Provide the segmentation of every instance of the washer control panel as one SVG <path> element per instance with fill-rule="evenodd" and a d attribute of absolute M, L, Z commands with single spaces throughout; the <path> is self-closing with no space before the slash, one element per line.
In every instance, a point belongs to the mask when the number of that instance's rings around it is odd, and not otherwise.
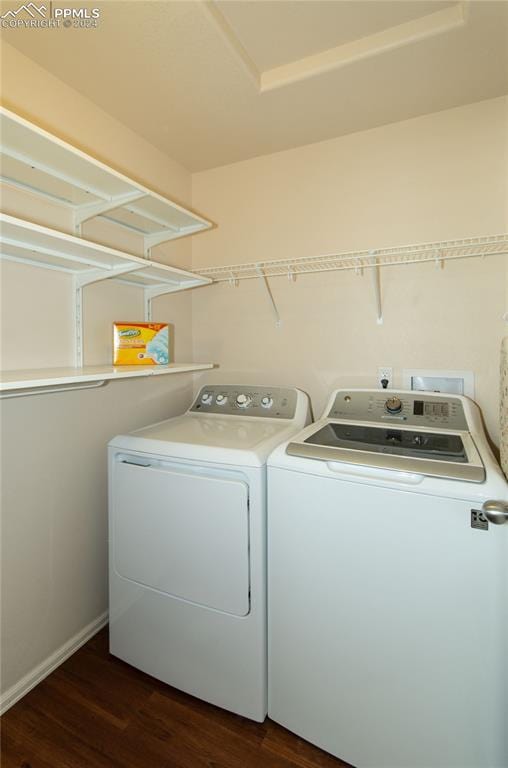
<path fill-rule="evenodd" d="M 295 416 L 297 400 L 297 393 L 295 389 L 288 388 L 230 385 L 210 385 L 202 388 L 191 408 L 190 412 L 196 412 L 242 416 L 251 416 L 286 419 L 291 419 Z"/>
<path fill-rule="evenodd" d="M 380 390 L 365 391 L 345 390 L 336 392 L 333 404 L 327 415 L 328 418 L 334 419 L 382 423 L 401 423 L 413 426 L 438 427 L 460 431 L 469 430 L 461 401 L 457 398 L 446 394 L 431 395 L 420 392 L 411 393 Z"/>

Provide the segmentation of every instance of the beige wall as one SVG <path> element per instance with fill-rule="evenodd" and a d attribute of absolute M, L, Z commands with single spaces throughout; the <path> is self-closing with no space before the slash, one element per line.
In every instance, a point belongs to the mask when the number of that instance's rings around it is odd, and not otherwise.
<path fill-rule="evenodd" d="M 219 223 L 217 230 L 158 249 L 159 259 L 186 267 L 192 258 L 196 266 L 299 256 L 339 249 L 373 247 L 506 231 L 506 101 L 495 100 L 194 175 L 192 179 L 193 207 Z M 318 414 L 330 389 L 344 384 L 373 385 L 378 364 L 393 365 L 398 383 L 403 366 L 474 369 L 478 395 L 491 435 L 496 439 L 498 349 L 508 284 L 504 257 L 450 264 L 438 272 L 432 265 L 385 269 L 382 274 L 385 325 L 376 326 L 370 279 L 340 272 L 299 278 L 294 285 L 283 278 L 271 282 L 282 318 L 282 327 L 276 330 L 261 284 L 252 280 L 235 289 L 223 285 L 156 300 L 155 314 L 176 325 L 176 359 L 207 359 L 221 364 L 215 379 L 297 384 L 310 393 Z M 145 381 L 114 382 L 102 389 L 23 398 L 2 402 L 2 568 L 3 586 L 2 691 L 9 689 L 106 610 L 106 444 L 109 436 L 185 410 L 197 381 L 186 375 Z M 2 95 L 4 104 L 152 187 L 185 203 L 190 200 L 191 178 L 188 172 L 6 44 L 2 51 Z M 65 364 L 73 359 L 68 277 L 9 263 L 2 269 L 2 362 L 5 368 Z M 116 318 L 141 316 L 141 295 L 132 288 L 106 283 L 86 288 L 86 362 L 106 362 L 111 352 L 103 330 Z M 8 188 L 3 195 L 3 210 L 52 226 L 70 229 L 70 220 L 59 208 Z M 89 225 L 84 234 L 136 251 L 141 244 L 121 238 L 105 225 Z"/>
<path fill-rule="evenodd" d="M 106 443 L 114 435 L 184 411 L 192 396 L 192 375 L 178 375 L 110 383 L 97 390 L 40 395 L 2 401 L 2 692 L 13 691 L 19 681 L 107 610 L 107 494 Z M 5 44 L 2 50 L 2 100 L 5 105 L 149 185 L 185 203 L 190 197 L 190 176 L 187 171 Z M 72 309 L 69 277 L 52 271 L 4 262 L 2 269 L 2 367 L 13 368 L 67 365 L 73 363 Z M 124 285 L 110 283 L 85 287 L 85 363 L 109 363 L 111 354 L 109 327 L 114 319 L 142 319 L 142 293 Z M 190 295 L 158 298 L 154 303 L 154 317 L 176 324 L 176 360 L 190 361 L 192 350 Z M 70 229 L 70 219 L 59 206 L 41 202 L 39 198 L 6 188 L 2 189 L 2 210 L 51 226 Z M 138 251 L 140 244 L 105 226 L 92 228 L 90 224 L 85 234 L 120 247 Z M 190 263 L 190 240 L 158 248 L 157 257 L 183 267 Z"/>
<path fill-rule="evenodd" d="M 193 241 L 193 267 L 296 257 L 353 249 L 371 248 L 508 232 L 507 158 L 508 142 L 507 99 L 496 99 L 192 175 L 194 204 L 218 223 L 218 228 Z M 370 275 L 360 277 L 348 272 L 301 276 L 293 285 L 284 277 L 270 281 L 283 323 L 277 330 L 260 281 L 245 281 L 236 289 L 222 283 L 192 296 L 195 358 L 211 359 L 220 364 L 216 379 L 295 384 L 309 392 L 318 416 L 331 389 L 344 385 L 375 386 L 378 365 L 393 365 L 396 385 L 401 385 L 402 368 L 469 369 L 476 374 L 476 394 L 493 440 L 498 441 L 498 374 L 500 338 L 507 328 L 500 319 L 506 308 L 506 256 L 449 263 L 439 271 L 432 264 L 385 268 L 381 274 L 385 324 L 377 326 Z"/>

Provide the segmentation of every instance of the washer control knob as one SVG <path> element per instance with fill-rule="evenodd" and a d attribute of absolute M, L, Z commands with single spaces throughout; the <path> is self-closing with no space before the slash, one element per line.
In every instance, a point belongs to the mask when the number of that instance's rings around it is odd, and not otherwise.
<path fill-rule="evenodd" d="M 217 405 L 222 406 L 226 404 L 228 399 L 226 395 L 222 394 L 218 394 L 216 398 L 216 401 Z"/>
<path fill-rule="evenodd" d="M 261 404 L 263 408 L 271 408 L 273 404 L 273 399 L 270 395 L 266 395 L 261 398 Z"/>
<path fill-rule="evenodd" d="M 402 402 L 399 397 L 392 397 L 387 399 L 385 403 L 385 407 L 388 413 L 396 414 L 401 412 L 403 407 Z"/>
<path fill-rule="evenodd" d="M 201 403 L 204 405 L 211 405 L 213 400 L 213 394 L 209 392 L 204 392 L 201 398 Z"/>
<path fill-rule="evenodd" d="M 235 401 L 237 406 L 241 408 L 245 408 L 249 406 L 251 402 L 252 398 L 248 395 L 243 393 L 239 393 L 241 394 L 238 394 Z"/>

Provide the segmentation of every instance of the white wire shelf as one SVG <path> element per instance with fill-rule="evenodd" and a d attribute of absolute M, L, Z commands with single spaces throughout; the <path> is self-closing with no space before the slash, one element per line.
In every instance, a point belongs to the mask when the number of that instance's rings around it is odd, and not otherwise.
<path fill-rule="evenodd" d="M 241 280 L 261 279 L 278 328 L 281 323 L 279 312 L 268 282 L 268 278 L 282 276 L 294 280 L 297 275 L 348 270 L 362 275 L 366 269 L 371 274 L 375 301 L 377 324 L 383 324 L 383 318 L 380 273 L 382 267 L 418 263 L 433 262 L 440 267 L 445 261 L 487 256 L 497 254 L 508 255 L 508 234 L 499 234 L 479 237 L 369 250 L 362 250 L 324 254 L 317 256 L 265 261 L 209 267 L 198 270 L 201 276 L 210 278 L 215 282 L 226 282 L 233 286 L 237 286 Z"/>
<path fill-rule="evenodd" d="M 145 255 L 149 255 L 151 248 L 163 242 L 190 235 L 209 229 L 213 226 L 210 221 L 131 179 L 7 109 L 0 107 L 0 146 L 1 180 L 16 187 L 35 192 L 72 210 L 76 234 L 81 234 L 82 223 L 97 216 L 108 220 L 143 237 Z"/>
<path fill-rule="evenodd" d="M 324 254 L 316 256 L 235 264 L 203 268 L 199 270 L 199 274 L 210 278 L 215 282 L 228 282 L 233 283 L 240 280 L 264 277 L 286 276 L 291 277 L 301 274 L 308 274 L 320 272 L 350 270 L 360 272 L 364 269 L 417 263 L 432 262 L 439 264 L 443 261 L 486 256 L 496 254 L 508 254 L 508 234 L 496 235 L 386 248 L 375 250 L 362 250 Z"/>

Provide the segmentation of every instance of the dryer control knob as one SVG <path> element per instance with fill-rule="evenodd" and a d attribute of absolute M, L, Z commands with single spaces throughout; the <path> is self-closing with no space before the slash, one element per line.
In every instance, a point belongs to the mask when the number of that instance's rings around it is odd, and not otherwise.
<path fill-rule="evenodd" d="M 222 394 L 218 394 L 216 398 L 216 403 L 221 406 L 225 405 L 226 404 L 228 399 L 226 395 Z"/>
<path fill-rule="evenodd" d="M 393 414 L 400 413 L 403 407 L 402 402 L 399 397 L 392 397 L 387 399 L 385 403 L 385 407 L 388 412 Z"/>
<path fill-rule="evenodd" d="M 209 392 L 204 392 L 201 398 L 201 403 L 204 405 L 209 405 L 212 403 L 213 399 L 213 394 Z"/>
<path fill-rule="evenodd" d="M 271 408 L 273 404 L 273 398 L 269 396 L 263 396 L 261 399 L 261 403 L 262 407 L 267 408 Z"/>
<path fill-rule="evenodd" d="M 241 408 L 245 408 L 249 406 L 251 402 L 252 398 L 249 395 L 241 393 L 239 394 L 238 394 L 235 401 L 237 406 Z"/>

